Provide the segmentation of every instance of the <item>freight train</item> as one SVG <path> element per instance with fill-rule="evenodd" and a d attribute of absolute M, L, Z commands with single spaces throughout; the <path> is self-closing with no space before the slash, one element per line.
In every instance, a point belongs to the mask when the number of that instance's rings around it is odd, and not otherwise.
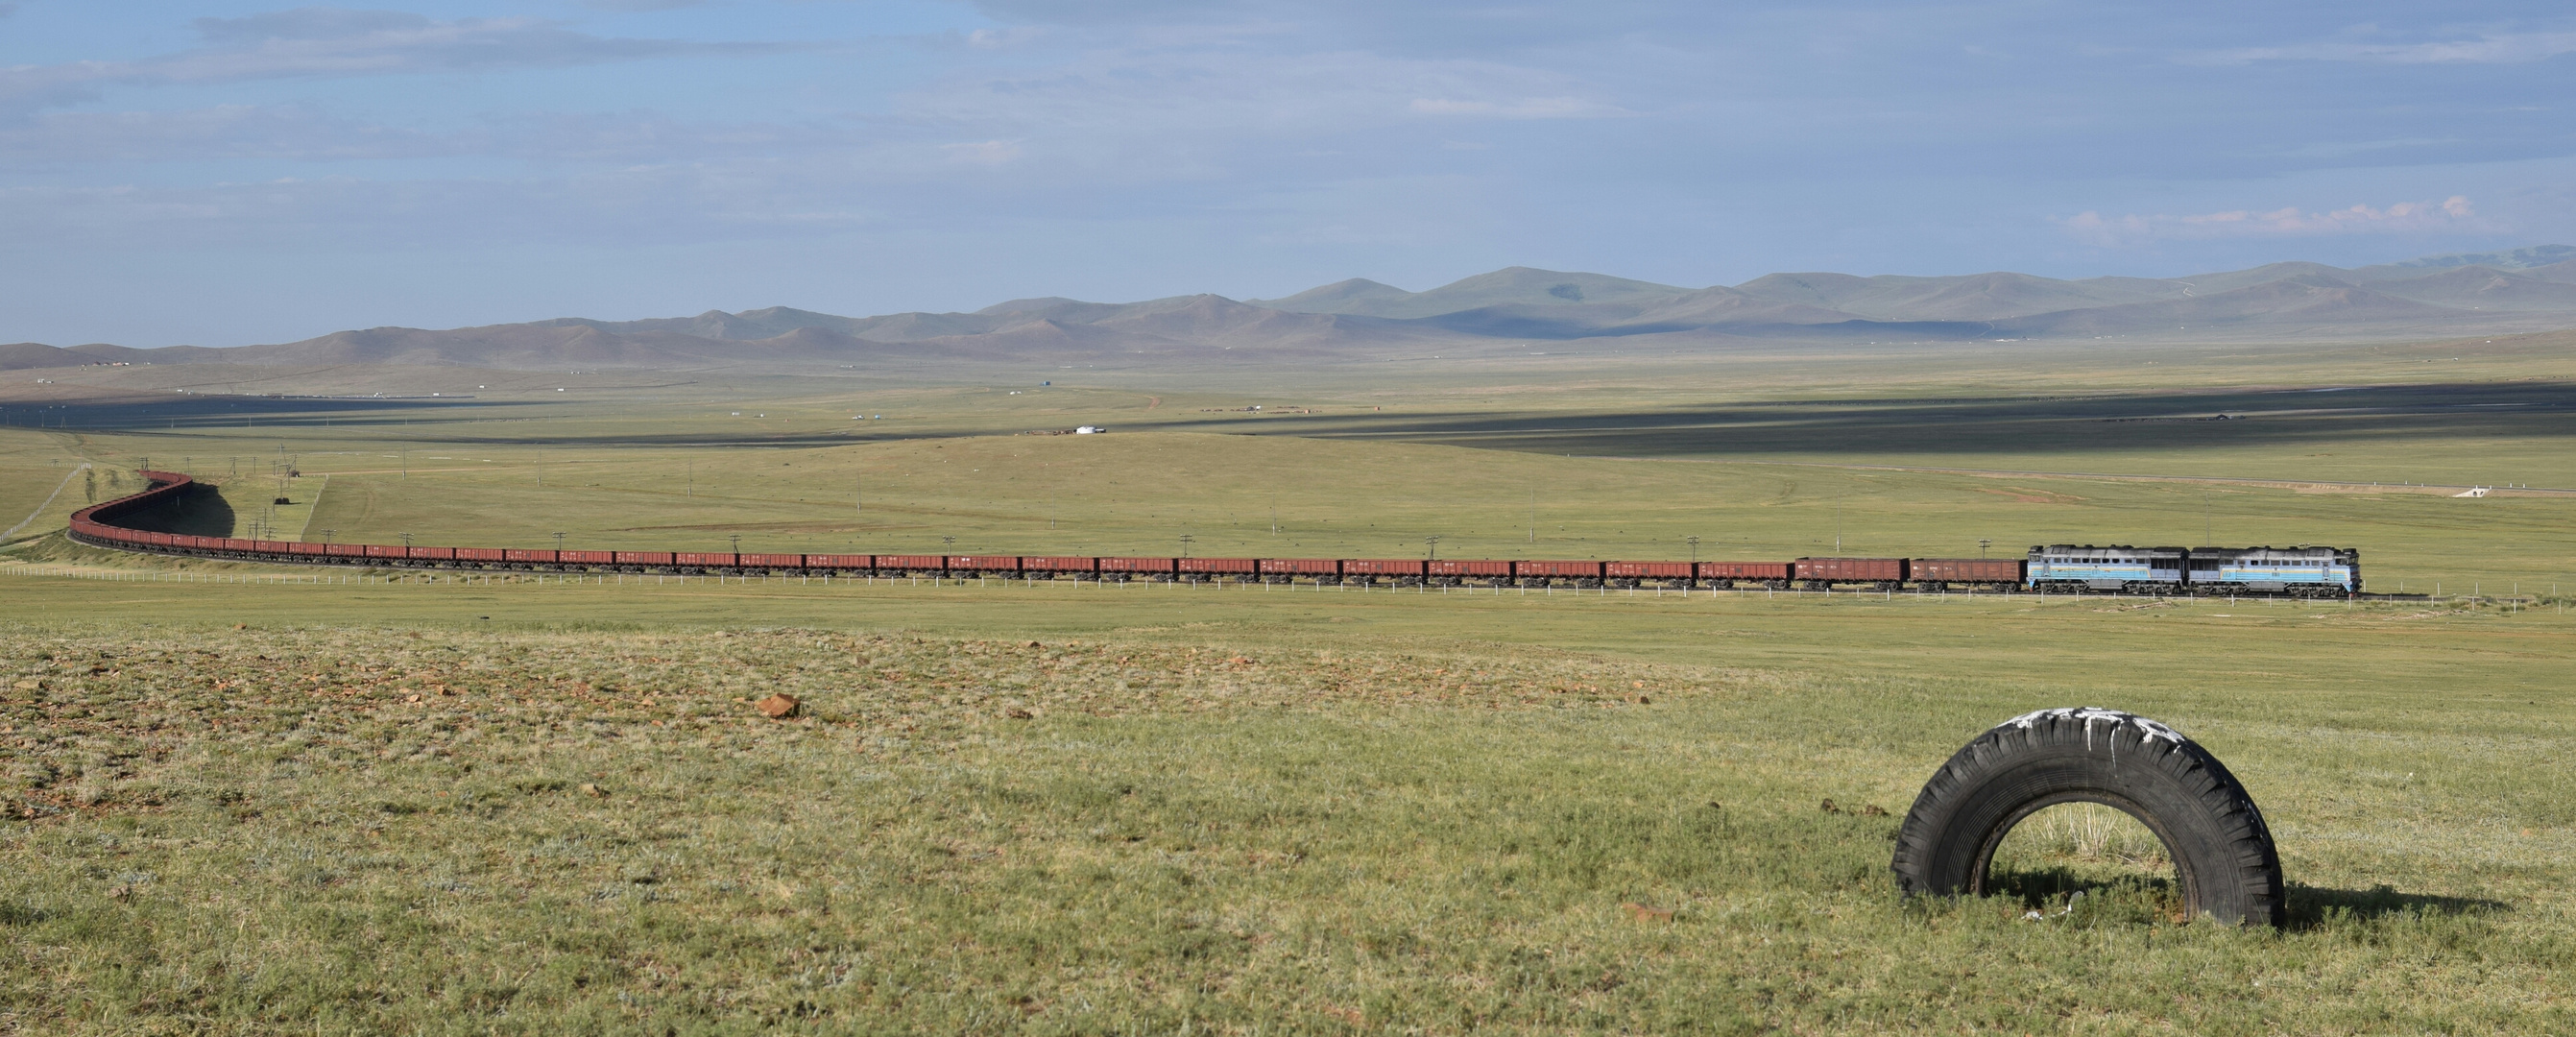
<path fill-rule="evenodd" d="M 2363 590 L 2357 550 L 2346 548 L 2201 548 L 2068 545 L 2033 546 L 2023 559 L 1805 557 L 1786 561 L 1721 561 L 1252 558 L 770 553 L 535 549 L 324 543 L 212 537 L 138 529 L 118 522 L 169 506 L 195 484 L 184 474 L 146 471 L 153 485 L 142 493 L 81 509 L 72 516 L 68 535 L 78 542 L 102 547 L 224 560 L 454 570 L 693 574 L 791 573 L 812 576 L 1057 579 L 1104 581 L 1308 583 L 1339 586 L 1856 590 L 1937 592 L 1959 590 L 2156 594 L 2230 593 L 2342 596 Z"/>

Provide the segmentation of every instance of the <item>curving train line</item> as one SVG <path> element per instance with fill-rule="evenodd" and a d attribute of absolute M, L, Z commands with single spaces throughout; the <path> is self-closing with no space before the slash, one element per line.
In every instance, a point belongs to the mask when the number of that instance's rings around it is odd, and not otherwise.
<path fill-rule="evenodd" d="M 2333 548 L 2148 548 L 2082 545 L 2035 545 L 2024 559 L 1804 558 L 1785 561 L 1583 561 L 1569 560 L 1212 558 L 606 551 L 323 543 L 210 537 L 137 528 L 124 522 L 172 506 L 200 486 L 184 473 L 143 471 L 151 486 L 142 492 L 81 509 L 72 515 L 67 534 L 76 542 L 103 548 L 233 561 L 403 569 L 716 575 L 793 574 L 862 577 L 1001 577 L 1032 580 L 1288 583 L 1351 586 L 1434 586 L 1619 588 L 1969 591 L 2158 594 L 2231 593 L 2331 597 L 2360 597 L 2358 551 Z"/>

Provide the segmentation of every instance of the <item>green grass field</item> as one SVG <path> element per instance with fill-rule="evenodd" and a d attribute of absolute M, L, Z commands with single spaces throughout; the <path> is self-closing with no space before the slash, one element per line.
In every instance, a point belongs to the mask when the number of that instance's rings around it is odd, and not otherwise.
<path fill-rule="evenodd" d="M 11 783 L 0 833 L 0 1033 L 1525 1032 L 2563 1033 L 2576 1024 L 2570 754 L 2576 536 L 2565 352 L 2544 337 L 2496 343 L 2103 354 L 1670 358 L 1246 387 L 1204 375 L 1045 391 L 754 379 L 557 394 L 534 375 L 465 407 L 216 400 L 190 415 L 103 402 L 60 429 L 0 428 L 0 523 L 33 519 L 0 561 L 0 755 Z M 1782 558 L 1805 554 L 2008 555 L 2045 540 L 2357 545 L 2373 589 L 2476 591 L 2487 600 L 2394 604 L 1466 593 L 766 581 L 385 583 L 106 554 L 49 535 L 73 507 L 133 490 L 143 458 L 224 484 L 187 524 L 233 530 L 277 495 L 273 465 L 320 489 L 305 536 L 505 545 L 741 548 L 1163 553 L 1418 556 L 1639 557 Z M 1925 776 L 1980 729 L 2028 709 L 2082 703 L 2136 710 L 2199 738 L 2248 784 L 2281 842 L 2294 922 L 2279 934 L 2172 923 L 2154 849 L 2101 817 L 2054 809 L 2016 832 L 2000 897 L 1907 905 L 1885 872 L 1894 828 Z M 2477 500 L 2370 481 L 2538 486 Z M 770 721 L 749 703 L 778 690 L 806 700 L 797 719 Z M 1108 423 L 1105 437 L 1009 434 Z"/>

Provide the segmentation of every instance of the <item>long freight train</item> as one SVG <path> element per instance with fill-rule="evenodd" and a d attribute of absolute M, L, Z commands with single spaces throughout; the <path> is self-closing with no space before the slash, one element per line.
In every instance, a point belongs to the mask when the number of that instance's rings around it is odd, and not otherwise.
<path fill-rule="evenodd" d="M 185 474 L 146 471 L 153 485 L 141 493 L 81 509 L 72 516 L 68 533 L 76 541 L 102 547 L 225 560 L 456 570 L 701 574 L 786 573 L 877 577 L 985 577 L 1126 581 L 1307 583 L 1350 586 L 1571 587 L 1575 588 L 1963 590 L 2162 594 L 2229 593 L 2342 596 L 2363 590 L 2357 550 L 2346 548 L 2203 548 L 2066 545 L 2033 546 L 2024 559 L 1806 558 L 1783 561 L 1549 561 L 1456 559 L 1342 559 L 755 553 L 534 549 L 325 543 L 211 537 L 136 529 L 117 522 L 168 506 L 195 486 Z"/>

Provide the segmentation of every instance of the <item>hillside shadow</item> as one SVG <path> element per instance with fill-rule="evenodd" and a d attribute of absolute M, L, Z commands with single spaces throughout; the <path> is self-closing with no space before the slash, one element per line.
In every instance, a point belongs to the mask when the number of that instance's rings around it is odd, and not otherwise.
<path fill-rule="evenodd" d="M 2293 883 L 2286 890 L 2289 925 L 2292 929 L 2315 928 L 2337 920 L 2368 920 L 2396 916 L 2456 916 L 2513 911 L 2512 905 L 2491 899 L 2405 893 L 2383 883 L 2364 890 L 2316 887 Z"/>

